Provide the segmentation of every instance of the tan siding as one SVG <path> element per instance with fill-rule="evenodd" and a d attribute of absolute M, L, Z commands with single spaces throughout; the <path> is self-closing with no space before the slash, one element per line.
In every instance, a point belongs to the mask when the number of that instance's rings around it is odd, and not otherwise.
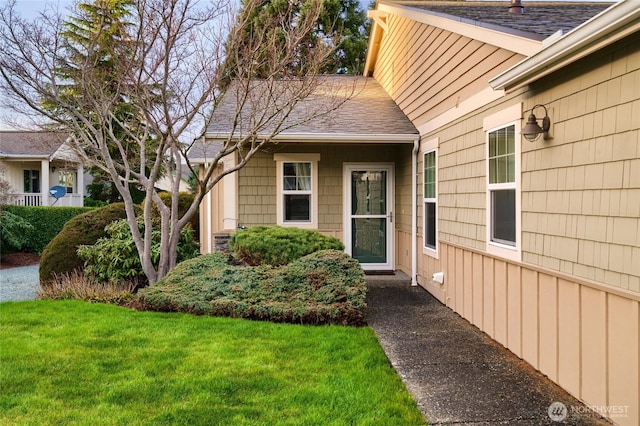
<path fill-rule="evenodd" d="M 278 153 L 319 153 L 321 158 L 318 164 L 318 204 L 319 216 L 318 227 L 324 234 L 339 236 L 342 240 L 343 224 L 343 162 L 393 162 L 398 172 L 396 183 L 396 202 L 394 220 L 396 227 L 411 232 L 411 153 L 412 145 L 370 145 L 370 149 L 365 149 L 361 146 L 337 144 L 329 145 L 299 144 L 295 145 L 278 145 Z M 276 165 L 272 153 L 263 152 L 256 155 L 238 174 L 239 223 L 246 226 L 261 225 L 271 225 L 276 223 Z"/>
<path fill-rule="evenodd" d="M 581 396 L 594 405 L 607 406 L 606 387 L 601 384 L 607 382 L 607 367 L 606 356 L 607 352 L 606 331 L 606 308 L 606 293 L 594 289 L 582 288 L 580 306 L 590 306 L 589 311 L 581 309 L 581 339 L 583 348 L 590 348 L 581 352 L 582 357 L 581 362 L 583 369 L 592 372 L 582 376 L 581 385 Z"/>
<path fill-rule="evenodd" d="M 539 370 L 545 374 L 552 380 L 558 382 L 558 307 L 557 302 L 558 298 L 557 281 L 552 275 L 538 273 L 539 291 L 538 307 L 539 317 Z"/>
<path fill-rule="evenodd" d="M 524 56 L 437 28 L 418 23 L 409 19 L 391 15 L 388 19 L 389 29 L 382 38 L 374 76 L 394 99 L 409 118 L 419 125 L 453 107 L 458 103 L 488 86 L 488 79 L 515 64 Z M 421 58 L 417 62 L 414 58 Z"/>
<path fill-rule="evenodd" d="M 522 168 L 523 260 L 546 267 L 636 292 L 640 291 L 640 259 L 640 181 L 637 170 L 640 163 L 640 113 L 638 106 L 640 95 L 640 63 L 632 58 L 638 58 L 638 48 L 633 45 L 640 37 L 635 36 L 635 40 L 618 44 L 612 55 L 604 55 L 581 62 L 572 68 L 572 73 L 559 75 L 552 80 L 541 84 L 536 97 L 527 101 L 528 105 L 545 102 L 550 111 L 553 139 L 548 143 L 523 143 Z"/>
<path fill-rule="evenodd" d="M 475 250 L 441 242 L 440 260 L 421 254 L 418 282 L 461 315 L 587 404 L 598 407 L 610 407 L 624 412 L 612 420 L 622 425 L 636 425 L 640 420 L 638 411 L 640 395 L 640 296 L 616 292 L 610 287 L 581 280 L 526 264 L 506 261 Z M 442 270 L 445 275 L 444 285 L 437 285 L 430 281 L 431 274 Z M 467 286 L 461 276 L 473 275 L 473 286 Z M 472 313 L 469 315 L 468 300 L 472 301 Z M 478 288 L 482 288 L 482 297 L 476 294 Z M 479 308 L 484 313 L 480 316 L 476 313 Z"/>
<path fill-rule="evenodd" d="M 640 379 L 640 351 L 639 342 L 640 328 L 639 303 L 616 296 L 610 294 L 607 298 L 608 322 L 607 326 L 608 370 L 607 386 L 608 390 L 608 404 L 626 406 L 629 411 L 628 415 L 621 424 L 633 425 L 634 419 L 637 425 L 640 421 Z"/>

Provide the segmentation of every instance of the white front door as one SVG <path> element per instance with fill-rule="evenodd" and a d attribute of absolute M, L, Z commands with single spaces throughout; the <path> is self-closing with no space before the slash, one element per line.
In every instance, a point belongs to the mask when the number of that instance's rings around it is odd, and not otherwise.
<path fill-rule="evenodd" d="M 359 261 L 364 270 L 394 270 L 394 224 L 393 217 L 394 199 L 393 186 L 394 169 L 393 164 L 385 163 L 349 163 L 344 165 L 345 196 L 345 244 L 347 253 Z"/>

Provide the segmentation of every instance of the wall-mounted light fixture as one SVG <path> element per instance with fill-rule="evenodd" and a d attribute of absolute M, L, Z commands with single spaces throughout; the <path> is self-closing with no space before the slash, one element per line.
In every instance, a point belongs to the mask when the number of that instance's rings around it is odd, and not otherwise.
<path fill-rule="evenodd" d="M 528 141 L 533 142 L 537 140 L 541 134 L 544 134 L 544 138 L 545 140 L 550 138 L 548 133 L 551 125 L 550 117 L 549 119 L 547 109 L 543 104 L 537 104 L 532 108 L 525 127 L 521 131 L 521 133 Z M 538 125 L 538 120 L 534 114 L 534 110 L 539 107 L 544 108 L 545 114 L 544 118 L 542 120 L 542 126 Z"/>

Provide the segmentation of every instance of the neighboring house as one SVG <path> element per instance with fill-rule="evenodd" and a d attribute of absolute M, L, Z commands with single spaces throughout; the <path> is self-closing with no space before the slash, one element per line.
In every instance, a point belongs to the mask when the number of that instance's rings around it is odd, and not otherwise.
<path fill-rule="evenodd" d="M 223 179 L 200 208 L 203 250 L 213 250 L 212 236 L 218 232 L 232 232 L 238 225 L 275 224 L 311 227 L 340 238 L 367 270 L 403 270 L 438 299 L 595 410 L 622 425 L 640 425 L 640 0 L 626 0 L 615 4 L 591 3 L 524 3 L 525 14 L 508 14 L 509 3 L 392 1 L 380 0 L 375 10 L 364 77 L 358 80 L 367 87 L 332 117 L 284 135 L 240 171 Z M 204 148 L 192 154 L 204 162 L 217 147 L 229 123 L 213 121 Z M 547 113 L 551 129 L 532 143 L 523 136 L 532 112 L 540 126 Z"/>
<path fill-rule="evenodd" d="M 12 188 L 13 204 L 31 206 L 83 206 L 83 167 L 67 143 L 68 135 L 63 133 L 42 131 L 0 131 L 0 165 L 4 168 L 2 178 L 9 182 Z M 50 189 L 55 186 L 63 186 L 66 190 L 66 195 L 58 200 L 50 194 Z"/>

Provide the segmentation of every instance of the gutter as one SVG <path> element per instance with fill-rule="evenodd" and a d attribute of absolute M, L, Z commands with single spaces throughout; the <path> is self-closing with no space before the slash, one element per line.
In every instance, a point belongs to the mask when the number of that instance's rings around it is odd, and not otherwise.
<path fill-rule="evenodd" d="M 417 168 L 419 145 L 419 139 L 415 139 L 413 143 L 412 158 L 412 214 L 411 221 L 412 225 L 411 240 L 411 286 L 417 286 L 417 212 Z"/>
<path fill-rule="evenodd" d="M 297 142 L 301 143 L 316 142 L 335 142 L 344 143 L 359 142 L 382 143 L 413 143 L 418 134 L 361 134 L 339 133 L 282 133 L 275 136 L 269 135 L 256 135 L 256 139 L 265 139 L 269 138 L 271 142 Z M 226 133 L 208 133 L 204 136 L 209 139 L 225 140 L 233 136 Z"/>
<path fill-rule="evenodd" d="M 527 58 L 501 74 L 489 81 L 492 89 L 512 91 L 520 88 L 572 63 L 629 35 L 640 30 L 640 0 L 624 0 L 615 4 L 571 31 L 541 51 Z"/>
<path fill-rule="evenodd" d="M 36 155 L 30 154 L 1 154 L 0 152 L 0 158 L 5 159 L 24 159 L 43 160 L 43 159 L 47 160 L 51 157 L 45 154 Z"/>

